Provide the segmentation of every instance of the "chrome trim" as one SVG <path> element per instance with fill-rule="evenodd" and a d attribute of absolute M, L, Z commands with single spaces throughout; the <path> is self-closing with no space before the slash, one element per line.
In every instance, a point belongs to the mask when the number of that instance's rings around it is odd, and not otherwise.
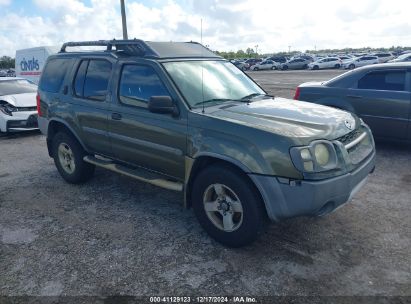
<path fill-rule="evenodd" d="M 367 135 L 367 133 L 365 132 L 363 133 L 357 138 L 351 142 L 346 145 L 345 144 L 345 149 L 348 150 L 360 143 Z"/>

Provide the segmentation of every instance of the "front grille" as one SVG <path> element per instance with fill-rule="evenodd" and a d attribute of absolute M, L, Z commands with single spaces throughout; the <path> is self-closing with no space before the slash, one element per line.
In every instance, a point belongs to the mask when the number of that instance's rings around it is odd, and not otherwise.
<path fill-rule="evenodd" d="M 372 152 L 373 148 L 372 141 L 369 136 L 370 136 L 363 127 L 353 131 L 337 139 L 337 140 L 343 144 L 346 149 L 351 162 L 354 165 L 358 164 L 366 158 Z M 355 143 L 356 139 L 359 142 Z M 362 139 L 359 138 L 362 137 Z"/>
<path fill-rule="evenodd" d="M 350 143 L 359 137 L 364 131 L 361 129 L 357 129 L 341 137 L 336 139 L 336 140 L 340 142 L 344 145 L 346 145 Z"/>

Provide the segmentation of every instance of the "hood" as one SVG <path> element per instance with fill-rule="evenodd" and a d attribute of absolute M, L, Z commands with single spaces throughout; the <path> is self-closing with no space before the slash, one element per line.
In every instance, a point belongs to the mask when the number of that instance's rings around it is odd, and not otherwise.
<path fill-rule="evenodd" d="M 348 112 L 328 107 L 310 103 L 281 98 L 272 98 L 253 102 L 248 105 L 244 104 L 224 107 L 211 113 L 211 116 L 266 131 L 283 136 L 304 139 L 310 141 L 316 139 L 326 139 L 330 140 L 338 138 L 350 132 L 358 126 L 360 120 Z"/>
<path fill-rule="evenodd" d="M 3 100 L 16 107 L 35 107 L 36 105 L 36 93 L 24 93 L 20 94 L 6 95 L 0 96 L 0 100 Z"/>

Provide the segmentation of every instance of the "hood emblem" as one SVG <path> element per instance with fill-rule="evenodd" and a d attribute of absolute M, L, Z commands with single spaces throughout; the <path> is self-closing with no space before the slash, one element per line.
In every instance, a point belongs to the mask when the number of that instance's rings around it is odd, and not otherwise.
<path fill-rule="evenodd" d="M 350 121 L 349 120 L 345 120 L 344 122 L 345 126 L 350 130 L 353 130 L 354 128 L 353 123 Z"/>

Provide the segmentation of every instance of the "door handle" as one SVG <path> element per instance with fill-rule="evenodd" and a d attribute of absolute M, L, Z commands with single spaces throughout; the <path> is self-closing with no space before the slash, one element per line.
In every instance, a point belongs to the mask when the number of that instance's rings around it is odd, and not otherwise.
<path fill-rule="evenodd" d="M 115 120 L 120 120 L 122 119 L 122 115 L 118 113 L 112 113 L 111 116 L 112 119 Z"/>
<path fill-rule="evenodd" d="M 357 95 L 347 95 L 347 97 L 357 99 L 363 98 L 361 96 Z"/>

